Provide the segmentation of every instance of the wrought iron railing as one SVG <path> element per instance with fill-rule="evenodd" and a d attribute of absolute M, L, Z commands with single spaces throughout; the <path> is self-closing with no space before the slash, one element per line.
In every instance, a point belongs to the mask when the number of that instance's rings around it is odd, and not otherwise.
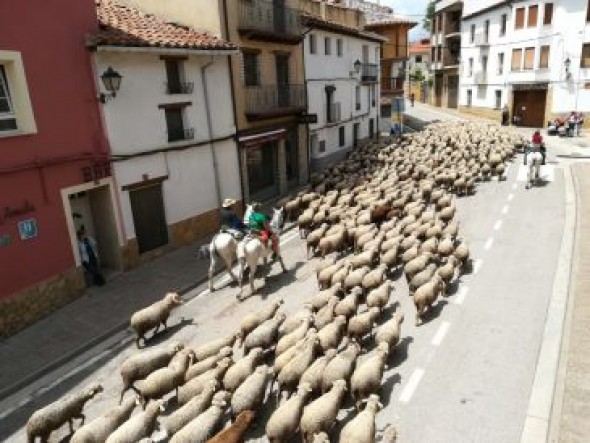
<path fill-rule="evenodd" d="M 361 75 L 361 79 L 362 81 L 373 82 L 377 81 L 378 75 L 378 65 L 376 64 L 363 63 L 362 66 Z"/>
<path fill-rule="evenodd" d="M 194 82 L 165 82 L 165 88 L 166 94 L 192 94 L 194 87 Z"/>
<path fill-rule="evenodd" d="M 267 0 L 240 0 L 238 5 L 239 21 L 238 29 L 241 31 L 257 31 L 287 37 L 299 37 L 302 33 L 300 14 L 298 10 L 293 8 L 287 7 L 280 3 Z"/>
<path fill-rule="evenodd" d="M 247 114 L 261 114 L 285 111 L 286 110 L 297 110 L 305 108 L 305 90 L 303 84 L 287 84 L 283 85 L 267 85 L 245 88 L 245 109 Z"/>
<path fill-rule="evenodd" d="M 389 78 L 382 78 L 381 81 L 381 90 L 386 91 L 403 90 L 404 86 L 404 79 L 400 77 L 391 77 Z"/>

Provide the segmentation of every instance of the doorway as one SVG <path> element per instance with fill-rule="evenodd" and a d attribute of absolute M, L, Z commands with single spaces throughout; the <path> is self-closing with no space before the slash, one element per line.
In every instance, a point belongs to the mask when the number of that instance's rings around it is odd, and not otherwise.
<path fill-rule="evenodd" d="M 278 162 L 277 154 L 278 148 L 278 142 L 270 142 L 246 150 L 246 160 L 248 175 L 248 182 L 249 196 L 250 200 L 265 201 L 277 195 L 278 193 L 278 182 L 277 178 Z"/>
<path fill-rule="evenodd" d="M 372 139 L 374 138 L 374 119 L 372 118 L 370 119 L 369 120 L 369 138 Z"/>
<path fill-rule="evenodd" d="M 447 83 L 448 86 L 447 91 L 448 101 L 447 99 L 448 108 L 458 108 L 458 93 L 459 77 L 455 75 L 452 76 L 448 76 Z"/>
<path fill-rule="evenodd" d="M 278 104 L 279 107 L 286 107 L 290 106 L 289 76 L 289 54 L 275 54 L 276 72 L 277 84 L 278 92 L 277 90 Z"/>
<path fill-rule="evenodd" d="M 288 189 L 290 190 L 297 187 L 299 183 L 299 154 L 298 133 L 297 129 L 291 129 L 287 134 L 285 141 L 285 161 L 287 184 Z"/>
<path fill-rule="evenodd" d="M 141 254 L 165 245 L 168 243 L 168 231 L 166 222 L 161 183 L 151 185 L 128 191 L 129 194 L 139 254 Z"/>
<path fill-rule="evenodd" d="M 360 123 L 354 123 L 353 128 L 353 146 L 356 147 L 358 146 L 358 139 L 359 135 Z"/>
<path fill-rule="evenodd" d="M 513 96 L 513 104 L 512 115 L 519 115 L 521 119 L 519 125 L 519 126 L 543 128 L 545 121 L 545 111 L 547 90 L 523 90 L 521 91 L 514 91 Z"/>

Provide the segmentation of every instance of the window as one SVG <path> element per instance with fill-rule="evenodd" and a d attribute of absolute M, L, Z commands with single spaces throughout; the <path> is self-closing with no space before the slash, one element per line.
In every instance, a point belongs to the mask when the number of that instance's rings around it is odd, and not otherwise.
<path fill-rule="evenodd" d="M 489 39 L 489 33 L 490 21 L 488 20 L 487 19 L 484 23 L 484 42 L 487 43 L 488 43 Z"/>
<path fill-rule="evenodd" d="M 370 87 L 370 91 L 371 107 L 375 107 L 376 105 L 376 87 L 375 85 L 371 85 Z"/>
<path fill-rule="evenodd" d="M 346 127 L 342 126 L 340 127 L 339 128 L 339 146 L 342 147 L 345 145 L 345 128 Z"/>
<path fill-rule="evenodd" d="M 0 65 L 0 132 L 18 130 L 16 119 L 13 108 L 5 72 L 3 65 Z"/>
<path fill-rule="evenodd" d="M 482 67 L 482 71 L 485 73 L 487 70 L 487 65 L 488 59 L 487 55 L 483 55 L 485 56 L 482 56 L 482 61 L 481 59 Z"/>
<path fill-rule="evenodd" d="M 467 90 L 467 106 L 470 107 L 472 106 L 472 90 Z"/>
<path fill-rule="evenodd" d="M 507 14 L 502 14 L 500 22 L 500 36 L 504 36 L 506 34 L 507 22 Z"/>
<path fill-rule="evenodd" d="M 516 71 L 520 70 L 521 66 L 522 53 L 522 49 L 513 49 L 512 56 L 511 71 Z"/>
<path fill-rule="evenodd" d="M 470 43 L 474 43 L 475 37 L 475 24 L 472 24 L 470 28 Z"/>
<path fill-rule="evenodd" d="M 259 54 L 252 52 L 243 52 L 244 74 L 245 86 L 257 86 L 260 84 L 259 67 Z"/>
<path fill-rule="evenodd" d="M 499 52 L 498 57 L 497 74 L 500 75 L 502 75 L 504 70 L 504 53 L 500 53 Z"/>
<path fill-rule="evenodd" d="M 326 144 L 325 140 L 321 140 L 319 143 L 319 147 L 318 152 L 321 153 L 325 152 L 326 150 Z"/>
<path fill-rule="evenodd" d="M 330 55 L 331 53 L 331 41 L 330 37 L 325 37 L 324 41 L 325 49 L 325 55 Z"/>
<path fill-rule="evenodd" d="M 175 59 L 165 59 L 165 66 L 167 81 L 167 94 L 177 94 L 184 93 L 184 89 L 182 79 L 182 61 Z"/>
<path fill-rule="evenodd" d="M 528 22 L 527 26 L 530 27 L 535 27 L 537 26 L 538 14 L 538 5 L 531 5 L 530 7 L 529 5 L 528 18 Z"/>
<path fill-rule="evenodd" d="M 540 47 L 540 56 L 539 67 L 540 69 L 544 69 L 548 68 L 549 62 L 550 47 L 549 45 L 545 45 Z"/>
<path fill-rule="evenodd" d="M 168 137 L 168 141 L 171 142 L 185 139 L 185 132 L 183 118 L 183 108 L 176 107 L 174 108 L 169 108 L 165 109 L 165 116 L 167 128 Z"/>
<path fill-rule="evenodd" d="M 502 91 L 500 90 L 495 90 L 495 109 L 500 109 L 501 107 Z"/>
<path fill-rule="evenodd" d="M 438 46 L 437 49 L 437 61 L 442 61 L 442 46 Z"/>
<path fill-rule="evenodd" d="M 589 0 L 587 6 L 587 12 L 586 21 L 589 22 L 590 22 L 590 0 Z"/>
<path fill-rule="evenodd" d="M 589 68 L 590 66 L 590 43 L 585 43 L 587 44 L 583 44 L 581 62 L 581 67 L 584 68 Z"/>
<path fill-rule="evenodd" d="M 356 110 L 360 110 L 361 108 L 361 90 L 360 86 L 356 86 L 355 89 L 355 96 Z"/>
<path fill-rule="evenodd" d="M 470 77 L 473 75 L 473 68 L 474 62 L 473 58 L 469 58 L 468 65 L 468 71 L 467 76 Z"/>
<path fill-rule="evenodd" d="M 516 9 L 515 22 L 515 29 L 521 29 L 524 27 L 525 11 L 525 7 L 521 7 Z"/>
<path fill-rule="evenodd" d="M 415 63 L 422 63 L 422 55 L 416 55 L 415 58 Z"/>
<path fill-rule="evenodd" d="M 317 52 L 317 39 L 315 34 L 310 34 L 309 37 L 309 50 L 310 54 L 316 54 Z"/>
<path fill-rule="evenodd" d="M 552 23 L 553 7 L 553 3 L 546 3 L 544 6 L 544 12 L 543 25 L 549 25 Z"/>
<path fill-rule="evenodd" d="M 526 70 L 532 70 L 534 67 L 534 63 L 535 49 L 534 47 L 532 48 L 527 48 L 525 49 L 524 60 L 524 65 L 523 69 Z"/>
<path fill-rule="evenodd" d="M 340 37 L 336 42 L 337 42 L 337 55 L 338 57 L 342 57 L 343 55 L 343 41 Z"/>

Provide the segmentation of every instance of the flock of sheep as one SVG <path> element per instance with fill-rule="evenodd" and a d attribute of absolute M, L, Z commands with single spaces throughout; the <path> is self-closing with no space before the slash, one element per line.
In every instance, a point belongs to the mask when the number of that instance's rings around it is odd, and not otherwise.
<path fill-rule="evenodd" d="M 287 442 L 299 431 L 304 442 L 371 443 L 376 437 L 375 417 L 381 407 L 380 398 L 384 370 L 399 341 L 404 314 L 394 306 L 392 279 L 405 274 L 416 309 L 416 323 L 422 322 L 427 311 L 465 269 L 469 259 L 469 249 L 459 235 L 454 196 L 473 194 L 477 183 L 494 175 L 502 179 L 506 162 L 512 158 L 520 138 L 496 126 L 481 124 L 438 124 L 396 141 L 376 142 L 353 151 L 346 160 L 313 179 L 312 188 L 283 203 L 288 217 L 296 220 L 306 241 L 308 253 L 322 257 L 316 269 L 319 290 L 303 303 L 301 310 L 287 317 L 281 310 L 282 300 L 274 301 L 242 318 L 237 332 L 194 348 L 175 341 L 131 355 L 120 367 L 122 382 L 119 405 L 73 432 L 73 419 L 83 419 L 84 404 L 103 390 L 98 383 L 33 413 L 26 426 L 29 443 L 37 437 L 46 442 L 51 432 L 69 422 L 73 442 L 147 442 L 158 427 L 171 442 L 239 442 L 274 394 L 277 404 L 265 425 L 266 435 L 270 442 Z M 147 332 L 165 326 L 170 312 L 182 303 L 178 294 L 170 293 L 158 302 L 135 313 L 130 320 L 139 344 Z M 335 425 L 340 409 L 347 407 L 349 397 L 357 411 L 336 437 Z M 395 442 L 397 430 L 390 425 L 382 432 L 381 441 Z M 163 417 L 160 412 L 173 406 L 177 409 Z M 219 432 L 229 417 L 231 425 Z M 124 397 L 130 388 L 137 394 Z M 163 401 L 172 392 L 174 401 Z M 131 415 L 138 404 L 142 411 Z"/>

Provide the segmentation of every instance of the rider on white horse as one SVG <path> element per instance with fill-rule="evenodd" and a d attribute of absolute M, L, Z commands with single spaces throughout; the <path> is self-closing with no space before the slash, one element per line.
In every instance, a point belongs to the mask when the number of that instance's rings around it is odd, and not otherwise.
<path fill-rule="evenodd" d="M 257 203 L 251 203 L 252 212 L 249 218 L 249 227 L 252 233 L 258 234 L 265 245 L 270 238 L 272 245 L 273 252 L 272 259 L 277 258 L 278 248 L 278 239 L 270 225 L 270 217 L 260 211 L 261 204 Z"/>
<path fill-rule="evenodd" d="M 226 198 L 222 203 L 222 207 L 220 211 L 221 232 L 226 232 L 231 234 L 234 238 L 241 239 L 247 230 L 247 226 L 239 220 L 233 208 L 236 202 L 236 200 L 230 198 Z"/>

